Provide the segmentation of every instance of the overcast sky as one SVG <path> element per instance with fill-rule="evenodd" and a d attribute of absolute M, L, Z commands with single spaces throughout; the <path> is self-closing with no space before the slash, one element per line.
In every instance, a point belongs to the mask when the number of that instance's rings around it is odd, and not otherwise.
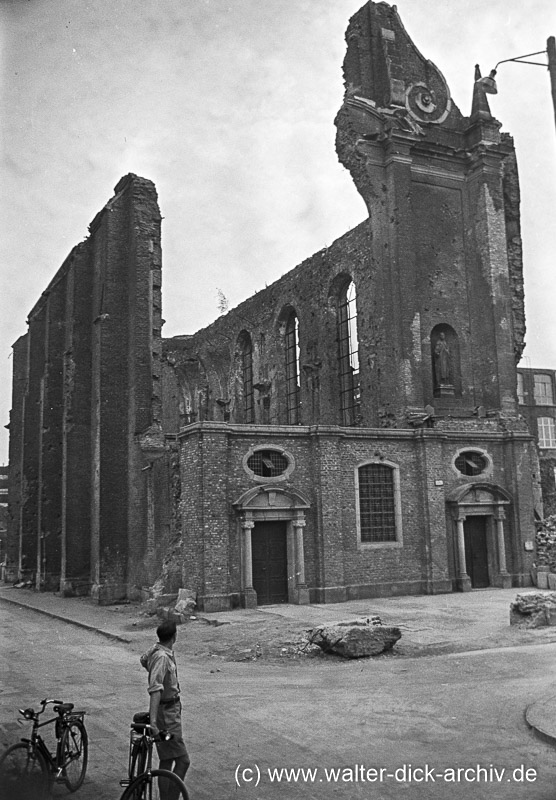
<path fill-rule="evenodd" d="M 86 238 L 88 224 L 110 198 L 119 178 L 130 171 L 155 181 L 163 218 L 163 335 L 190 334 L 217 318 L 219 289 L 233 306 L 271 282 L 363 220 L 366 211 L 349 175 L 335 157 L 333 120 L 344 96 L 341 69 L 347 20 L 363 4 L 361 0 L 2 0 L 2 160 L 1 239 L 0 424 L 7 424 L 11 398 L 11 344 L 26 331 L 27 315 L 73 246 Z M 547 69 L 510 63 L 499 66 L 497 96 L 490 97 L 491 110 L 515 139 L 521 183 L 528 343 L 522 365 L 556 368 L 555 258 L 556 132 Z M 398 0 L 397 7 L 405 27 L 419 49 L 440 68 L 462 113 L 469 115 L 475 62 L 487 73 L 500 60 L 545 49 L 548 36 L 556 34 L 556 4 L 551 0 Z M 0 463 L 7 463 L 7 432 L 0 426 Z"/>

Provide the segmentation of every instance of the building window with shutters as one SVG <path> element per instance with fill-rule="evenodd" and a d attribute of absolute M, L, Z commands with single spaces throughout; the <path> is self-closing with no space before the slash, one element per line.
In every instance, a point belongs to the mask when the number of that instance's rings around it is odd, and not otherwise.
<path fill-rule="evenodd" d="M 356 497 L 358 544 L 360 548 L 383 546 L 401 546 L 402 541 L 401 518 L 401 505 L 399 467 L 393 463 L 382 461 L 363 463 L 356 468 Z"/>

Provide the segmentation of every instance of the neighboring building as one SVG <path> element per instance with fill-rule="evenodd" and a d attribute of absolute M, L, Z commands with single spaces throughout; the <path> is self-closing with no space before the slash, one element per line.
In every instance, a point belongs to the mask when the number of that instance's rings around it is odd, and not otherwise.
<path fill-rule="evenodd" d="M 543 508 L 545 516 L 556 514 L 556 374 L 554 370 L 526 368 L 519 367 L 517 377 L 517 390 L 519 410 L 527 422 L 529 429 L 535 437 L 539 448 L 541 482 L 543 502 Z"/>
<path fill-rule="evenodd" d="M 462 117 L 439 70 L 412 45 L 393 6 L 368 2 L 349 22 L 344 70 L 346 94 L 336 121 L 338 154 L 368 206 L 369 219 L 197 334 L 161 339 L 159 214 L 153 184 L 132 174 L 121 180 L 114 197 L 91 226 L 91 237 L 73 251 L 29 316 L 29 331 L 14 346 L 14 399 L 10 425 L 11 500 L 10 563 L 15 574 L 32 576 L 38 587 L 61 586 L 63 592 L 91 591 L 102 602 L 136 594 L 161 575 L 167 588 L 190 587 L 204 611 L 279 602 L 332 602 L 362 597 L 529 585 L 534 552 L 534 515 L 540 513 L 537 447 L 517 409 L 516 365 L 524 345 L 523 289 L 517 170 L 513 142 L 491 115 L 480 75 L 476 75 L 471 116 Z"/>

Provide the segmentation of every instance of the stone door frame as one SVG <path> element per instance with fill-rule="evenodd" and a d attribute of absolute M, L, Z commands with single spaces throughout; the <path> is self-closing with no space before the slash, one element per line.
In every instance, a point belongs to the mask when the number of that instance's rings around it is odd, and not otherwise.
<path fill-rule="evenodd" d="M 512 584 L 511 576 L 507 570 L 504 522 L 506 518 L 506 509 L 511 503 L 511 496 L 500 486 L 487 482 L 476 482 L 460 485 L 447 494 L 446 500 L 455 533 L 456 589 L 460 591 L 472 591 L 471 581 L 467 571 L 465 544 L 464 523 L 468 516 L 483 516 L 487 518 L 487 550 L 490 579 L 491 585 L 500 588 L 511 588 Z"/>
<path fill-rule="evenodd" d="M 270 521 L 286 522 L 288 585 L 288 602 L 295 604 L 309 604 L 309 592 L 306 584 L 303 528 L 306 526 L 306 512 L 310 505 L 300 492 L 271 484 L 266 484 L 252 488 L 245 493 L 232 504 L 238 515 L 238 523 L 240 530 L 240 553 L 241 599 L 242 606 L 246 608 L 257 608 L 257 596 L 253 586 L 252 557 L 252 532 L 257 522 Z"/>

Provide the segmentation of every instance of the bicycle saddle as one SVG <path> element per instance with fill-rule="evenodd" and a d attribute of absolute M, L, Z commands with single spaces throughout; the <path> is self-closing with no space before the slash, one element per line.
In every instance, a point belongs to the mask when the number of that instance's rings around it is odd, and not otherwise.
<path fill-rule="evenodd" d="M 71 703 L 61 703 L 53 707 L 54 712 L 61 714 L 67 713 L 73 710 L 75 704 Z"/>
<path fill-rule="evenodd" d="M 133 723 L 142 726 L 149 724 L 150 720 L 149 712 L 137 712 L 133 717 Z M 141 731 L 144 729 L 141 727 L 135 727 L 135 725 L 132 727 L 137 731 Z"/>

